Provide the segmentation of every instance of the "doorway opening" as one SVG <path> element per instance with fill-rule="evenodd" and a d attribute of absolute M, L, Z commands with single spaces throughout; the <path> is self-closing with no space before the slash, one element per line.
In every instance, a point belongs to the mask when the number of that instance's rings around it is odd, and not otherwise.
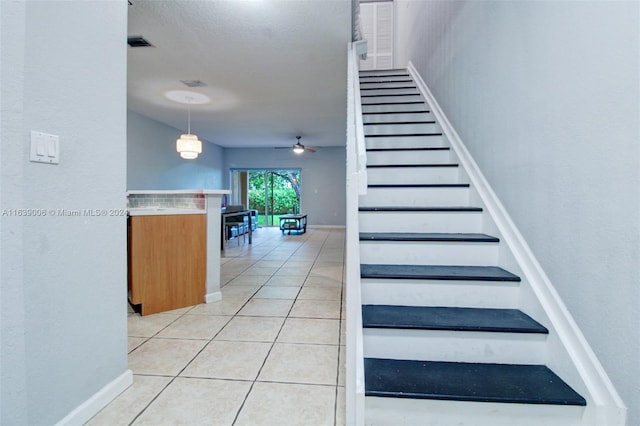
<path fill-rule="evenodd" d="M 362 0 L 359 5 L 360 11 L 360 24 L 362 32 L 362 38 L 368 40 L 367 60 L 360 60 L 360 70 L 376 70 L 389 69 L 393 68 L 394 42 L 394 2 L 390 0 Z"/>
<path fill-rule="evenodd" d="M 301 208 L 301 169 L 231 169 L 231 198 L 232 204 L 242 204 L 249 209 L 258 211 L 257 219 L 259 226 L 279 226 L 280 215 L 299 213 Z"/>

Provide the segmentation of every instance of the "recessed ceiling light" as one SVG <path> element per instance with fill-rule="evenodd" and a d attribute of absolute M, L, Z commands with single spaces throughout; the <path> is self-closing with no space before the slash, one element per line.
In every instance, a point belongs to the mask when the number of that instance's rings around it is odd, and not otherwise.
<path fill-rule="evenodd" d="M 183 90 L 173 90 L 167 91 L 164 95 L 166 98 L 178 103 L 196 105 L 209 103 L 211 100 L 208 96 L 203 94 L 191 91 Z"/>

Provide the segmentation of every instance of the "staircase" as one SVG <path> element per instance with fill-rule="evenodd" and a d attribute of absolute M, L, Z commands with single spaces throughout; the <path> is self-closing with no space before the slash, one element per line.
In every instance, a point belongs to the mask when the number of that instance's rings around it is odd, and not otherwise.
<path fill-rule="evenodd" d="M 569 366 L 572 387 L 563 379 L 564 369 L 554 372 L 547 365 L 556 352 L 548 343 L 558 339 L 542 309 L 522 299 L 529 294 L 518 271 L 511 271 L 506 248 L 494 225 L 416 84 L 406 70 L 360 71 L 360 90 L 367 158 L 367 194 L 359 196 L 360 270 L 361 276 L 365 398 L 365 423 L 372 425 L 584 425 L 587 400 L 573 388 L 586 389 Z M 566 362 L 555 360 L 554 365 L 562 366 Z"/>

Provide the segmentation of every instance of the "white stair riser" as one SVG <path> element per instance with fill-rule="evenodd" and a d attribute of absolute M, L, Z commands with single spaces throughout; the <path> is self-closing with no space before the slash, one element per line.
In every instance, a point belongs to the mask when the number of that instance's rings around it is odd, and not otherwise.
<path fill-rule="evenodd" d="M 360 241 L 360 258 L 362 263 L 367 264 L 429 265 L 493 266 L 497 264 L 498 256 L 498 243 L 435 242 Z"/>
<path fill-rule="evenodd" d="M 367 114 L 363 115 L 363 123 L 375 123 L 398 122 L 432 121 L 435 121 L 435 117 L 430 113 L 399 113 L 395 114 Z"/>
<path fill-rule="evenodd" d="M 362 304 L 379 304 L 410 306 L 443 306 L 458 307 L 515 309 L 518 305 L 519 282 L 442 280 L 375 279 L 362 278 Z"/>
<path fill-rule="evenodd" d="M 386 148 L 414 148 L 437 147 L 443 147 L 448 146 L 445 141 L 444 137 L 440 135 L 432 135 L 430 136 L 411 136 L 395 137 L 391 136 L 379 137 L 373 137 L 365 138 L 365 145 L 367 149 Z"/>
<path fill-rule="evenodd" d="M 366 79 L 360 82 L 361 94 L 365 94 L 368 92 L 362 89 L 374 89 L 387 88 L 410 87 L 414 87 L 414 90 L 417 90 L 415 82 L 410 78 L 406 78 L 402 79 L 396 78 L 397 81 L 373 82 L 366 82 Z"/>
<path fill-rule="evenodd" d="M 385 76 L 401 76 L 405 78 L 411 78 L 407 71 L 408 70 L 400 69 L 391 70 L 387 69 L 383 69 L 379 70 L 363 70 L 358 73 L 360 78 L 365 77 L 369 77 L 376 76 L 374 77 Z"/>
<path fill-rule="evenodd" d="M 365 136 L 378 135 L 397 135 L 423 133 L 440 133 L 441 129 L 439 125 L 435 123 L 419 123 L 413 124 L 377 124 L 364 126 Z"/>
<path fill-rule="evenodd" d="M 364 356 L 370 358 L 439 361 L 458 362 L 505 363 L 542 364 L 545 360 L 545 349 L 546 335 L 521 333 L 481 332 L 455 331 L 364 328 Z"/>
<path fill-rule="evenodd" d="M 359 232 L 416 232 L 417 229 L 420 232 L 456 232 L 460 233 L 473 232 L 481 232 L 482 228 L 482 212 L 359 212 Z"/>
<path fill-rule="evenodd" d="M 391 167 L 389 168 L 367 168 L 367 178 L 369 184 L 450 184 L 459 183 L 460 167 L 421 167 L 401 168 Z"/>
<path fill-rule="evenodd" d="M 375 105 L 362 105 L 362 112 L 393 112 L 416 111 L 420 111 L 429 110 L 428 105 L 421 101 L 420 103 L 406 104 Z"/>
<path fill-rule="evenodd" d="M 377 88 L 373 90 L 362 90 L 363 88 L 361 85 L 361 97 L 365 103 L 367 98 L 373 95 L 404 95 L 408 94 L 415 95 L 419 95 L 417 88 Z M 404 86 L 400 87 L 408 87 L 412 85 L 409 83 Z M 364 89 L 368 89 L 365 86 Z"/>
<path fill-rule="evenodd" d="M 367 152 L 367 165 L 409 164 L 451 164 L 451 154 L 450 150 L 424 150 L 422 151 L 371 151 Z"/>
<path fill-rule="evenodd" d="M 418 94 L 414 95 L 400 96 L 387 96 L 365 97 L 361 97 L 361 102 L 362 106 L 370 104 L 375 104 L 380 103 L 387 104 L 391 103 L 398 104 L 403 104 L 407 102 L 414 102 L 419 101 L 424 102 L 424 98 Z"/>
<path fill-rule="evenodd" d="M 434 187 L 432 188 L 368 188 L 367 194 L 359 197 L 359 205 L 364 207 L 383 206 L 447 206 L 467 206 L 469 199 L 469 187 L 456 187 L 450 188 Z"/>
<path fill-rule="evenodd" d="M 400 425 L 429 426 L 579 426 L 583 424 L 581 420 L 585 407 L 573 406 L 526 404 L 452 401 L 420 399 L 398 398 L 365 397 L 365 424 L 369 426 L 395 426 Z"/>

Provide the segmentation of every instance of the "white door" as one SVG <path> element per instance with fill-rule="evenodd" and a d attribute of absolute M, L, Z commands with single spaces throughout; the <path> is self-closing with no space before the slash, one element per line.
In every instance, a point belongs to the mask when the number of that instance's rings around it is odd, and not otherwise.
<path fill-rule="evenodd" d="M 383 69 L 391 69 L 393 66 L 393 36 L 394 32 L 393 23 L 393 1 L 380 1 L 378 2 L 360 2 L 360 26 L 362 33 L 362 38 L 368 41 L 368 46 L 367 59 L 360 61 L 360 70 Z"/>

